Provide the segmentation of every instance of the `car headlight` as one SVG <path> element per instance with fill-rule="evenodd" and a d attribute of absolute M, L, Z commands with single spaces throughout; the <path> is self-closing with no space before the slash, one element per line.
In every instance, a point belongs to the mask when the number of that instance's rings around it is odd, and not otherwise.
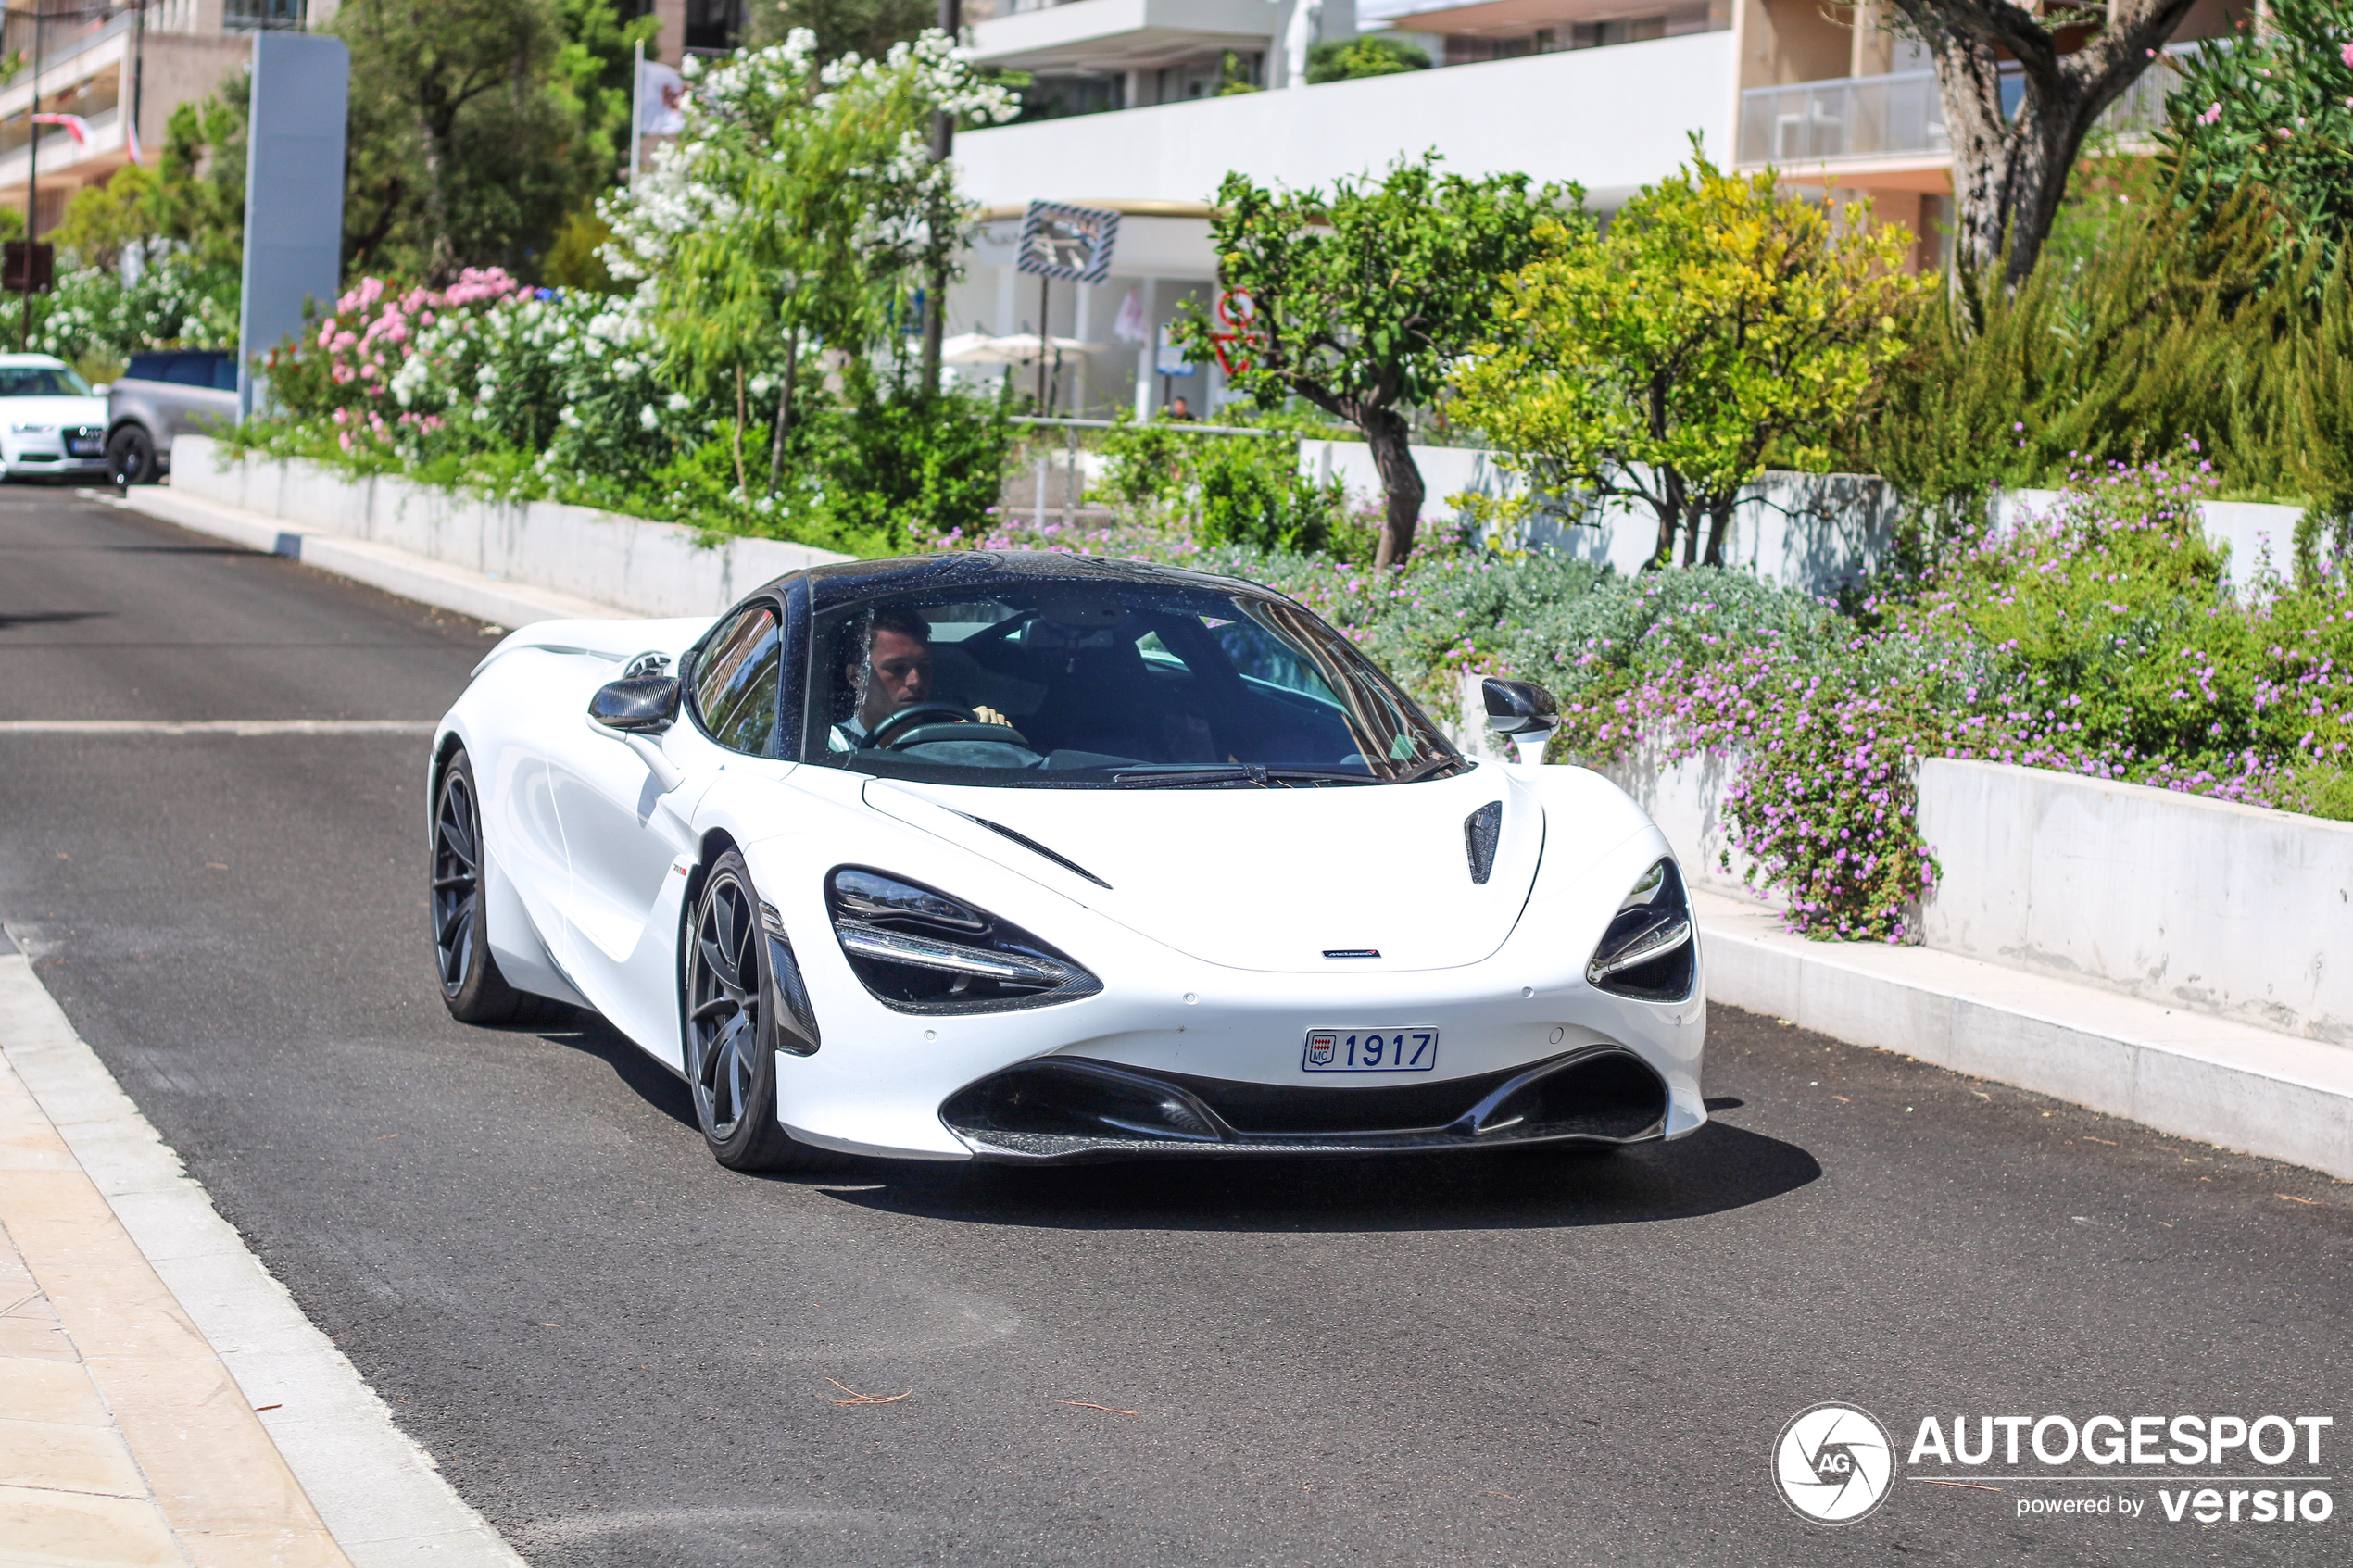
<path fill-rule="evenodd" d="M 1691 995 L 1696 977 L 1695 930 L 1680 873 L 1673 859 L 1662 859 L 1647 870 L 1625 897 L 1586 967 L 1586 980 L 1599 989 L 1645 1001 L 1677 1002 Z"/>
<path fill-rule="evenodd" d="M 9 428 L 12 433 L 24 434 L 55 434 L 58 428 L 55 423 L 12 422 Z"/>
<path fill-rule="evenodd" d="M 828 907 L 835 931 L 851 968 L 871 994 L 895 1011 L 924 1013 L 987 1012 L 1049 1005 L 1094 995 L 1101 988 L 1098 979 L 1068 957 L 1016 925 L 935 890 L 868 868 L 840 867 L 827 877 Z"/>

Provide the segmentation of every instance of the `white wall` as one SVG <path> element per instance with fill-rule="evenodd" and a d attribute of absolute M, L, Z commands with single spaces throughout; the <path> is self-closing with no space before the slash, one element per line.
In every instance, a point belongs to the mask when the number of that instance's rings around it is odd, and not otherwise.
<path fill-rule="evenodd" d="M 694 529 L 547 502 L 521 504 L 490 502 L 389 477 L 354 480 L 313 462 L 230 457 L 209 438 L 182 434 L 172 445 L 172 492 L 254 511 L 306 528 L 371 541 L 517 584 L 543 588 L 653 617 L 715 614 L 753 588 L 786 571 L 849 557 L 779 541 L 734 537 L 706 547 Z"/>
<path fill-rule="evenodd" d="M 1940 863 L 1940 881 L 1923 909 L 1919 936 L 1926 947 L 2123 993 L 2176 1009 L 2338 1045 L 2353 1045 L 2353 963 L 2331 961 L 2353 926 L 2353 825 L 2138 785 L 2004 764 L 1930 758 L 1918 773 L 1919 828 Z M 1720 752 L 1662 768 L 1655 745 L 1600 770 L 1652 814 L 1694 886 L 1755 897 L 1740 880 L 1747 859 L 1734 852 L 1729 871 L 1719 862 L 1730 845 L 1723 802 L 1738 759 Z M 1465 677 L 1457 737 L 1479 755 L 1493 755 L 1483 730 L 1477 677 Z"/>
<path fill-rule="evenodd" d="M 2353 934 L 2353 825 L 2222 802 L 2156 788 L 1984 762 L 1933 759 L 1919 773 L 1919 826 L 1945 870 L 1923 921 L 1926 944 L 1993 961 L 2108 986 L 2161 1002 L 2340 1044 L 2353 1044 L 2353 963 L 2336 945 Z"/>
<path fill-rule="evenodd" d="M 1229 169 L 1300 187 L 1373 171 L 1435 146 L 1448 170 L 1466 175 L 1525 171 L 1539 180 L 1578 181 L 1603 205 L 1614 207 L 1641 185 L 1666 176 L 1688 160 L 1687 132 L 1702 131 L 1713 156 L 1729 161 L 1734 93 L 1734 34 L 1719 32 L 1002 127 L 959 134 L 955 151 L 964 193 L 987 206 L 1046 199 L 1210 200 Z"/>
<path fill-rule="evenodd" d="M 1763 579 L 1812 593 L 1826 593 L 1881 561 L 1893 540 L 1898 503 L 1893 488 L 1874 476 L 1774 472 L 1745 489 L 1734 513 L 1726 555 L 1727 564 L 1751 571 Z M 1639 502 L 1595 507 L 1587 521 L 1570 525 L 1548 520 L 1522 530 L 1509 542 L 1517 547 L 1554 550 L 1629 574 L 1641 571 L 1656 547 L 1656 517 Z M 1428 486 L 1423 519 L 1450 521 L 1458 516 L 1457 495 L 1501 497 L 1515 493 L 1517 482 L 1497 465 L 1493 452 L 1477 448 L 1415 445 L 1410 449 Z M 1363 442 L 1309 441 L 1301 444 L 1300 472 L 1319 482 L 1337 477 L 1360 504 L 1374 501 L 1382 492 L 1369 445 Z"/>
<path fill-rule="evenodd" d="M 2209 540 L 2229 549 L 2226 580 L 2241 588 L 2256 580 L 2267 567 L 2281 577 L 2293 576 L 2295 531 L 2303 508 L 2263 503 L 2208 501 L 2202 503 L 2205 531 Z M 1997 495 L 1994 505 L 1995 526 L 2002 529 L 2045 511 L 2059 498 L 2057 491 L 2020 490 Z"/>

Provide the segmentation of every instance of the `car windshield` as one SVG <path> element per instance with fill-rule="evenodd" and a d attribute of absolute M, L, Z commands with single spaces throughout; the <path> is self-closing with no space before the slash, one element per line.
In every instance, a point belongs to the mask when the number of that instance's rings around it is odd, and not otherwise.
<path fill-rule="evenodd" d="M 1408 782 L 1467 765 L 1419 709 L 1337 633 L 1302 608 L 1273 596 L 1152 583 L 994 582 L 981 597 L 971 585 L 838 606 L 818 617 L 812 640 L 811 712 L 802 759 L 888 775 L 950 784 L 1130 788 L 1296 787 Z"/>
<path fill-rule="evenodd" d="M 62 396 L 87 396 L 93 395 L 90 385 L 80 374 L 69 367 L 19 366 L 0 366 L 0 397 Z"/>

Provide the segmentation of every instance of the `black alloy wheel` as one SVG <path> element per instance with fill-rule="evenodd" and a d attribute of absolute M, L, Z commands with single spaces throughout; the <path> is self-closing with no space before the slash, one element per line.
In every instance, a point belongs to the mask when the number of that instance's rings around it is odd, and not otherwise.
<path fill-rule="evenodd" d="M 157 456 L 154 441 L 145 428 L 135 424 L 126 424 L 114 432 L 107 443 L 107 453 L 109 481 L 119 488 L 155 483 L 158 476 Z"/>
<path fill-rule="evenodd" d="M 825 1152 L 795 1141 L 778 1123 L 776 1098 L 777 1025 L 771 1004 L 775 992 L 761 905 L 741 855 L 729 849 L 715 860 L 698 898 L 686 959 L 684 986 L 686 1064 L 699 1124 L 715 1160 L 731 1170 L 752 1171 L 818 1168 L 837 1162 Z"/>
<path fill-rule="evenodd" d="M 441 774 L 432 822 L 429 902 L 437 972 L 446 1006 L 457 1020 L 473 1024 L 526 1022 L 556 1004 L 519 991 L 505 981 L 488 947 L 484 917 L 483 838 L 476 784 L 468 757 L 461 751 L 454 754 Z"/>

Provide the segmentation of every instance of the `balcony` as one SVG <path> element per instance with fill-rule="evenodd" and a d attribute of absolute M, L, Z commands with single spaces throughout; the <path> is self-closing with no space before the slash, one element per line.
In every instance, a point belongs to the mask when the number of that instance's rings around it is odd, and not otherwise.
<path fill-rule="evenodd" d="M 1744 167 L 1799 167 L 1829 163 L 1942 161 L 1951 151 L 1935 71 L 1919 70 L 1876 76 L 1836 79 L 1748 90 L 1741 95 L 1738 162 Z M 2103 114 L 2095 132 L 2126 140 L 2145 137 L 2165 121 L 2165 101 L 2180 78 L 2163 67 L 2152 67 Z M 2007 69 L 2002 78 L 2003 109 L 2013 116 L 2023 99 L 2023 81 L 2015 69 Z M 2175 44 L 2168 52 L 2183 53 L 2199 45 Z"/>
<path fill-rule="evenodd" d="M 1689 157 L 1688 132 L 1701 130 L 1712 149 L 1730 144 L 1737 67 L 1731 32 L 1716 31 L 1603 48 L 1546 53 L 1461 69 L 1439 69 L 1170 104 L 965 132 L 955 143 L 964 189 L 986 207 L 1032 201 L 1105 199 L 1196 204 L 1210 200 L 1229 169 L 1298 187 L 1373 172 L 1434 146 L 1452 173 L 1525 172 L 1539 180 L 1576 180 L 1603 207 L 1670 173 Z M 1085 10 L 1111 0 L 1082 0 L 1061 10 Z"/>
<path fill-rule="evenodd" d="M 999 5 L 995 14 L 973 24 L 971 56 L 976 64 L 1042 73 L 1116 73 L 1161 67 L 1189 56 L 1214 56 L 1222 50 L 1264 51 L 1269 46 L 1280 14 L 1272 0 L 1069 0 L 1062 5 L 1015 2 Z"/>

